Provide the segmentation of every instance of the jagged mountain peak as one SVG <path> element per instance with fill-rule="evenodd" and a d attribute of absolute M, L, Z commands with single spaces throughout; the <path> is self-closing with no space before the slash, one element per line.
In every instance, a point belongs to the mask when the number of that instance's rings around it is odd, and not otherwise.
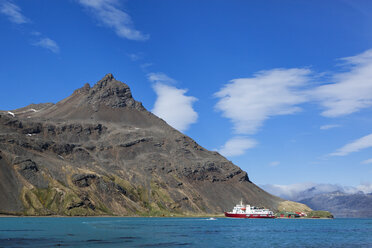
<path fill-rule="evenodd" d="M 0 111 L 0 213 L 36 215 L 148 215 L 163 216 L 212 213 L 220 214 L 242 199 L 253 205 L 267 207 L 274 210 L 279 208 L 283 200 L 271 195 L 254 185 L 249 179 L 247 173 L 217 153 L 209 151 L 199 145 L 192 139 L 172 128 L 166 123 L 142 107 L 141 103 L 134 100 L 128 85 L 116 80 L 112 74 L 108 74 L 92 86 L 86 84 L 71 95 L 56 104 L 34 105 L 9 113 Z"/>
<path fill-rule="evenodd" d="M 134 108 L 138 110 L 143 110 L 142 104 L 134 100 L 130 89 L 128 85 L 115 79 L 113 75 L 111 73 L 107 74 L 91 88 L 89 90 L 89 94 L 87 99 L 88 103 L 95 106 L 103 104 L 108 107 L 115 108 L 125 107 Z"/>
<path fill-rule="evenodd" d="M 126 84 L 120 81 L 116 80 L 112 73 L 108 73 L 91 88 L 95 91 L 94 92 L 101 90 L 104 90 L 108 88 L 128 91 L 130 92 L 129 86 Z"/>
<path fill-rule="evenodd" d="M 148 123 L 140 116 L 140 112 L 148 113 L 141 102 L 135 100 L 128 85 L 115 79 L 113 74 L 109 73 L 91 87 L 89 83 L 87 83 L 82 87 L 74 91 L 73 94 L 57 103 L 42 110 L 34 113 L 26 113 L 31 118 L 39 118 L 51 120 L 71 120 L 73 119 L 118 122 L 124 122 L 128 124 L 136 124 L 139 122 Z M 128 111 L 137 112 L 130 115 L 123 113 Z"/>
<path fill-rule="evenodd" d="M 101 81 L 110 81 L 115 80 L 115 79 L 112 73 L 107 73 Z"/>
<path fill-rule="evenodd" d="M 114 108 L 118 108 L 125 107 L 134 108 L 138 110 L 144 110 L 144 109 L 141 103 L 134 100 L 130 89 L 128 85 L 120 81 L 116 80 L 112 74 L 108 73 L 92 87 L 87 83 L 81 88 L 77 89 L 71 97 L 62 101 L 63 103 L 68 102 L 77 97 L 81 99 L 80 104 L 87 105 L 91 105 L 96 110 L 102 105 L 108 107 Z"/>

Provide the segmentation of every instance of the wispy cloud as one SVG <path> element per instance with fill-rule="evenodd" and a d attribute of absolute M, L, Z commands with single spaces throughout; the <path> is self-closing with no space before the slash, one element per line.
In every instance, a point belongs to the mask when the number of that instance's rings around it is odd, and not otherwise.
<path fill-rule="evenodd" d="M 147 75 L 149 81 L 154 83 L 153 87 L 157 95 L 157 98 L 154 105 L 152 112 L 163 119 L 169 124 L 173 127 L 181 131 L 184 131 L 188 129 L 190 125 L 196 122 L 198 118 L 198 114 L 193 108 L 193 103 L 198 100 L 196 97 L 184 95 L 187 93 L 187 89 L 180 89 L 170 85 L 176 82 L 175 80 L 169 77 L 163 73 L 151 73 Z"/>
<path fill-rule="evenodd" d="M 167 74 L 161 73 L 149 73 L 147 76 L 149 81 L 154 83 L 169 84 L 175 84 L 176 82 L 177 81 L 173 79 L 166 75 Z"/>
<path fill-rule="evenodd" d="M 336 152 L 329 154 L 332 156 L 344 156 L 349 154 L 355 152 L 368 148 L 372 147 L 372 134 L 370 134 L 363 137 L 345 145 L 337 150 Z"/>
<path fill-rule="evenodd" d="M 8 1 L 2 0 L 4 1 L 0 1 L 0 13 L 1 13 L 7 16 L 11 22 L 18 24 L 21 24 L 29 22 L 29 21 L 21 12 L 21 8 L 13 3 Z"/>
<path fill-rule="evenodd" d="M 148 68 L 154 64 L 151 63 L 144 63 L 140 65 L 140 66 L 143 71 L 147 71 L 147 67 Z"/>
<path fill-rule="evenodd" d="M 325 109 L 322 113 L 323 116 L 330 117 L 337 117 L 353 113 L 365 108 L 372 106 L 372 49 L 358 55 L 341 59 L 346 63 L 344 65 L 348 71 L 341 73 L 335 73 L 333 76 L 334 83 L 323 85 L 313 90 L 312 97 L 319 101 L 320 103 Z"/>
<path fill-rule="evenodd" d="M 372 158 L 370 159 L 368 159 L 361 162 L 363 164 L 372 164 Z"/>
<path fill-rule="evenodd" d="M 32 44 L 35 46 L 38 46 L 46 49 L 54 53 L 59 53 L 60 49 L 57 43 L 53 40 L 49 38 L 41 38 L 40 40 Z"/>
<path fill-rule="evenodd" d="M 142 33 L 134 28 L 131 18 L 127 13 L 120 9 L 120 2 L 117 0 L 77 0 L 81 5 L 89 9 L 97 20 L 102 24 L 107 27 L 113 29 L 118 36 L 124 38 L 131 40 L 148 40 L 149 36 Z"/>
<path fill-rule="evenodd" d="M 269 165 L 273 167 L 277 166 L 281 163 L 278 161 L 274 161 L 269 164 Z"/>
<path fill-rule="evenodd" d="M 359 191 L 362 191 L 364 193 L 372 193 L 372 183 L 364 183 L 359 185 L 355 188 Z"/>
<path fill-rule="evenodd" d="M 43 35 L 39 32 L 37 31 L 33 31 L 31 32 L 30 33 L 30 34 L 37 37 Z"/>
<path fill-rule="evenodd" d="M 231 120 L 235 133 L 240 134 L 255 134 L 263 124 L 265 120 L 277 115 L 286 115 L 293 114 L 301 110 L 298 105 L 307 101 L 307 97 L 302 89 L 311 79 L 311 71 L 307 69 L 294 68 L 292 69 L 276 69 L 258 72 L 251 78 L 241 78 L 232 80 L 214 95 L 220 99 L 215 107 L 219 111 L 221 111 L 223 116 Z M 228 140 L 224 146 L 220 149 L 221 154 L 228 156 L 234 156 L 243 154 L 246 150 L 255 147 L 256 143 L 253 139 L 246 138 L 241 138 Z"/>
<path fill-rule="evenodd" d="M 263 122 L 273 116 L 280 115 L 286 115 L 295 113 L 301 110 L 298 105 L 307 101 L 306 95 L 300 90 L 310 79 L 310 70 L 294 68 L 295 69 L 276 69 L 258 72 L 251 78 L 246 78 L 234 79 L 214 95 L 220 99 L 215 107 L 219 111 L 221 111 L 223 116 L 229 119 L 233 122 L 234 129 L 236 133 L 253 134 L 257 132 L 259 127 L 262 126 Z"/>
<path fill-rule="evenodd" d="M 324 125 L 319 128 L 322 130 L 326 130 L 336 128 L 341 127 L 341 125 L 335 124 L 327 124 L 329 125 Z"/>
<path fill-rule="evenodd" d="M 335 72 L 331 73 L 331 83 L 326 84 L 319 86 L 311 86 L 310 82 L 317 77 L 321 78 L 319 73 L 317 75 L 308 69 L 295 68 L 289 69 L 273 69 L 256 73 L 253 77 L 247 78 L 240 78 L 232 80 L 215 94 L 219 99 L 215 107 L 225 117 L 231 120 L 234 132 L 238 134 L 255 134 L 263 125 L 265 121 L 274 116 L 293 114 L 301 110 L 300 104 L 308 102 L 320 104 L 325 110 L 320 114 L 326 117 L 337 117 L 351 114 L 365 108 L 372 107 L 372 49 L 354 56 L 342 58 L 343 64 L 343 72 Z M 330 155 L 337 156 L 343 156 L 347 154 L 370 146 L 370 144 L 366 144 L 368 136 L 345 146 Z M 339 127 L 340 125 L 332 124 L 320 126 L 321 131 Z"/>
<path fill-rule="evenodd" d="M 219 149 L 218 148 L 218 152 L 224 156 L 230 157 L 234 156 L 238 156 L 244 154 L 247 150 L 252 148 L 256 146 L 257 142 L 253 139 L 252 139 L 245 137 L 239 137 L 239 136 L 233 138 L 229 140 Z"/>
<path fill-rule="evenodd" d="M 10 21 L 17 24 L 21 24 L 25 23 L 30 22 L 29 19 L 24 16 L 21 12 L 21 8 L 13 3 L 4 0 L 0 0 L 0 13 L 7 15 Z M 41 47 L 51 51 L 54 53 L 59 53 L 60 49 L 56 41 L 44 36 L 40 32 L 34 30 L 34 31 L 30 32 L 30 35 L 33 36 L 38 37 L 38 40 L 35 42 L 30 43 L 35 46 Z"/>
<path fill-rule="evenodd" d="M 264 185 L 260 185 L 263 189 L 274 195 L 290 200 L 298 200 L 299 198 L 300 193 L 309 189 L 317 185 L 314 183 L 309 183 L 311 182 L 307 183 L 301 183 L 288 185 L 268 184 Z M 334 192 L 333 188 L 332 189 Z"/>
<path fill-rule="evenodd" d="M 130 53 L 132 54 L 128 54 L 128 57 L 133 61 L 137 61 L 141 59 L 142 59 L 143 55 L 142 53 Z"/>

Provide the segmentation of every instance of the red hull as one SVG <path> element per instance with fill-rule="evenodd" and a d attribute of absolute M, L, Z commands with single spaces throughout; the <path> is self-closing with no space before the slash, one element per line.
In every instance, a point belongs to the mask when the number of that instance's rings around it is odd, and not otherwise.
<path fill-rule="evenodd" d="M 237 214 L 226 212 L 225 211 L 225 215 L 226 217 L 235 218 L 275 218 L 275 216 L 274 215 L 262 214 Z"/>

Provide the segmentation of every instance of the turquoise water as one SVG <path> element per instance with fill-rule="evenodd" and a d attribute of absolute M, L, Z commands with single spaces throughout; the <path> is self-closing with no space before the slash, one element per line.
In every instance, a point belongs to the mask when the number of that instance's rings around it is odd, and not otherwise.
<path fill-rule="evenodd" d="M 208 247 L 372 247 L 372 219 L 337 219 L 331 220 L 313 219 L 234 219 L 218 218 L 214 221 L 207 218 L 79 218 L 23 218 L 18 218 L 0 218 L 0 247 L 54 247 L 58 246 L 69 247 Z"/>

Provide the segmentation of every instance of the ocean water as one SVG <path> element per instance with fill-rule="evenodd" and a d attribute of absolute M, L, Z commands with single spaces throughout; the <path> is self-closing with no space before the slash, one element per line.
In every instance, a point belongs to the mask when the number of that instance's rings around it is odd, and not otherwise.
<path fill-rule="evenodd" d="M 372 219 L 254 219 L 236 219 L 218 218 L 214 221 L 207 218 L 140 218 L 92 217 L 85 218 L 41 217 L 17 217 L 15 218 L 0 218 L 0 247 L 137 247 L 372 247 Z"/>

